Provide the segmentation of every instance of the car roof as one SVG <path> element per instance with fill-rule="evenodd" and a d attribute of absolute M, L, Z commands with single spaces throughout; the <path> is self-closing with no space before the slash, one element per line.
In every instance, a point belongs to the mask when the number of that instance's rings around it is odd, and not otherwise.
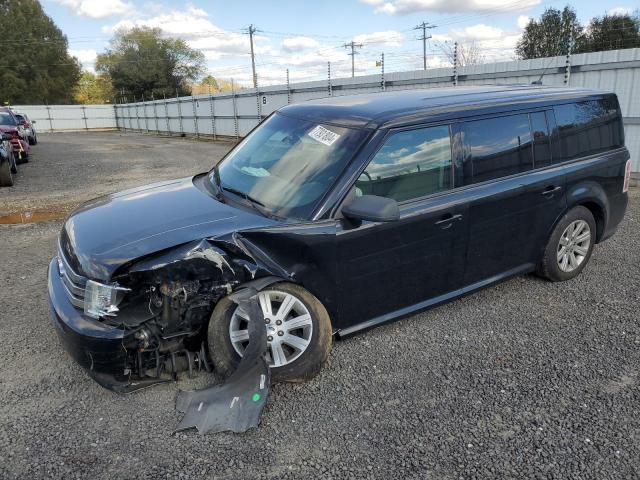
<path fill-rule="evenodd" d="M 336 96 L 304 102 L 283 107 L 279 111 L 286 115 L 304 118 L 312 121 L 358 128 L 376 128 L 398 124 L 419 117 L 427 117 L 442 113 L 446 111 L 473 110 L 499 105 L 576 99 L 606 94 L 606 92 L 582 88 L 552 87 L 533 85 L 486 85 L 488 86 L 444 87 L 340 96 Z"/>

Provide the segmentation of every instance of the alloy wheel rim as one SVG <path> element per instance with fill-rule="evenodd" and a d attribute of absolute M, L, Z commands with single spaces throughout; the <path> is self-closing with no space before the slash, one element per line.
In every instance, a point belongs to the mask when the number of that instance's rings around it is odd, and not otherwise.
<path fill-rule="evenodd" d="M 313 334 L 313 326 L 310 312 L 301 300 L 291 294 L 276 290 L 264 290 L 258 293 L 258 298 L 267 331 L 267 349 L 266 360 L 270 367 L 282 367 L 296 360 L 305 352 L 309 345 Z M 248 327 L 249 315 L 238 305 L 233 312 L 229 326 L 229 334 L 231 343 L 235 351 L 242 356 L 249 342 Z"/>
<path fill-rule="evenodd" d="M 561 271 L 569 273 L 577 269 L 584 261 L 588 253 L 591 241 L 591 231 L 588 223 L 583 220 L 577 220 L 572 222 L 566 227 L 561 236 L 557 248 L 557 262 Z"/>

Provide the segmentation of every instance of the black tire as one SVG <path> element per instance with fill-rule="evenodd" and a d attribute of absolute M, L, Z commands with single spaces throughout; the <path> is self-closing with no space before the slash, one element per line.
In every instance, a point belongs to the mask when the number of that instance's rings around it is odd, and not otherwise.
<path fill-rule="evenodd" d="M 543 257 L 537 268 L 537 274 L 553 282 L 570 280 L 580 274 L 590 260 L 596 239 L 596 223 L 590 210 L 582 206 L 577 206 L 568 211 L 560 220 L 555 227 L 544 250 Z M 581 261 L 576 268 L 571 271 L 565 271 L 560 268 L 558 257 L 561 237 L 569 225 L 580 220 L 584 221 L 588 225 L 590 236 L 590 240 L 586 253 Z"/>
<path fill-rule="evenodd" d="M 11 162 L 11 171 L 13 174 L 17 174 L 17 162 L 15 156 L 11 150 L 9 153 L 9 155 Z"/>
<path fill-rule="evenodd" d="M 5 187 L 9 187 L 14 185 L 13 175 L 11 171 L 11 165 L 9 161 L 4 161 L 0 166 L 0 186 Z"/>
<path fill-rule="evenodd" d="M 28 141 L 29 145 L 35 145 L 36 143 L 35 137 L 28 137 Z"/>
<path fill-rule="evenodd" d="M 269 286 L 264 290 L 275 290 L 293 295 L 302 302 L 311 314 L 312 326 L 311 342 L 301 356 L 286 365 L 271 368 L 271 377 L 274 382 L 299 382 L 308 380 L 318 374 L 326 361 L 330 352 L 332 343 L 332 329 L 328 313 L 319 300 L 300 286 L 289 283 L 277 283 Z M 211 358 L 216 370 L 225 378 L 229 376 L 236 370 L 241 358 L 232 345 L 229 334 L 229 328 L 232 316 L 237 305 L 225 297 L 216 306 L 211 316 L 208 329 L 208 345 Z"/>

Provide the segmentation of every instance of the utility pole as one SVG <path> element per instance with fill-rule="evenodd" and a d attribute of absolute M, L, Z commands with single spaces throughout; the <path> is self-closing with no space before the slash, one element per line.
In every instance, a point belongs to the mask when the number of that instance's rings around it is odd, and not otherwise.
<path fill-rule="evenodd" d="M 250 39 L 250 48 L 252 67 L 253 81 L 253 85 L 256 90 L 257 88 L 257 78 L 255 65 L 254 44 L 253 36 L 257 31 L 256 27 L 252 24 L 248 27 L 247 31 L 249 35 Z"/>
<path fill-rule="evenodd" d="M 423 22 L 415 27 L 414 26 L 414 30 L 418 30 L 422 29 L 423 33 L 422 37 L 418 39 L 423 41 L 423 69 L 425 70 L 427 69 L 426 58 L 426 40 L 432 38 L 430 34 L 428 37 L 425 30 L 430 29 L 437 27 L 435 25 L 431 25 L 428 23 L 423 21 Z"/>
<path fill-rule="evenodd" d="M 352 57 L 352 79 L 355 75 L 355 54 L 357 54 L 358 53 L 354 50 L 357 48 L 362 48 L 364 44 L 360 43 L 356 43 L 352 40 L 350 43 L 346 44 L 343 45 L 344 48 L 349 48 L 351 49 L 351 53 L 347 53 Z"/>

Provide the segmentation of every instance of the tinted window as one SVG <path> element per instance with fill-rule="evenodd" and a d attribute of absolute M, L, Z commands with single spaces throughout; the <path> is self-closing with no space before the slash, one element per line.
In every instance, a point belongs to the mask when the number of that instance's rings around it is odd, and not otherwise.
<path fill-rule="evenodd" d="M 536 168 L 546 166 L 551 164 L 551 159 L 550 138 L 547 120 L 545 112 L 535 112 L 530 114 L 531 128 L 533 134 L 534 148 L 534 163 Z"/>
<path fill-rule="evenodd" d="M 528 114 L 520 114 L 461 123 L 460 128 L 464 152 L 464 183 L 468 184 L 481 182 L 529 170 L 533 167 L 532 146 Z"/>
<path fill-rule="evenodd" d="M 623 145 L 623 133 L 620 112 L 615 97 L 610 97 L 601 100 L 577 102 L 577 103 L 555 106 L 554 110 L 559 132 L 559 139 L 561 160 L 570 159 L 600 152 Z"/>
<path fill-rule="evenodd" d="M 6 112 L 0 112 L 0 125 L 10 125 L 14 126 L 16 125 L 16 121 L 14 117 L 10 113 Z"/>
<path fill-rule="evenodd" d="M 369 194 L 387 197 L 400 201 L 416 198 L 447 189 L 452 188 L 452 164 L 449 125 L 432 127 L 395 133 L 385 143 L 372 160 L 356 183 L 357 194 Z"/>

